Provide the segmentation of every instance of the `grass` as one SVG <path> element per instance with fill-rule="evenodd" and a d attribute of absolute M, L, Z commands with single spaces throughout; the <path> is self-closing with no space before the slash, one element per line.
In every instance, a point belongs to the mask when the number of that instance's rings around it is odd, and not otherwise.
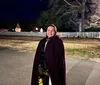
<path fill-rule="evenodd" d="M 73 56 L 81 57 L 88 58 L 100 58 L 100 54 L 98 53 L 94 53 L 96 52 L 85 49 L 69 49 L 71 48 L 67 49 L 68 55 Z"/>
<path fill-rule="evenodd" d="M 66 38 L 63 39 L 65 50 L 65 52 L 66 56 L 70 57 L 74 57 L 77 58 L 75 57 L 82 58 L 93 59 L 100 60 L 100 41 L 95 39 L 64 39 Z M 36 39 L 38 38 L 23 39 L 25 40 L 21 39 L 18 39 L 18 38 L 16 39 L 0 39 L 0 50 L 4 50 L 6 48 L 14 49 L 30 52 L 35 52 L 36 50 L 37 44 L 38 46 L 39 40 L 42 38 Z"/>
<path fill-rule="evenodd" d="M 63 39 L 65 48 L 66 56 L 72 57 L 77 58 L 75 57 L 82 58 L 93 60 L 100 62 L 100 41 L 96 39 Z"/>

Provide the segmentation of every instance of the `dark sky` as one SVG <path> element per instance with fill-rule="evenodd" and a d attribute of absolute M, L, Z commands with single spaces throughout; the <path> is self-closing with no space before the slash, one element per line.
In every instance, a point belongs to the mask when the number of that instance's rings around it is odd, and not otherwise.
<path fill-rule="evenodd" d="M 32 22 L 36 21 L 36 20 L 39 16 L 41 11 L 45 10 L 47 8 L 48 4 L 48 0 L 0 0 L 0 25 L 8 23 L 12 23 L 21 22 L 21 23 L 24 22 Z"/>

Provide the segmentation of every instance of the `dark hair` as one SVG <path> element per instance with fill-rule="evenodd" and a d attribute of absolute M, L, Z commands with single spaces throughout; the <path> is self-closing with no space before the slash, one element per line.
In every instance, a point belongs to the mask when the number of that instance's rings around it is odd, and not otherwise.
<path fill-rule="evenodd" d="M 55 25 L 54 24 L 50 24 L 49 26 L 48 24 L 48 28 L 50 26 L 55 27 Z"/>

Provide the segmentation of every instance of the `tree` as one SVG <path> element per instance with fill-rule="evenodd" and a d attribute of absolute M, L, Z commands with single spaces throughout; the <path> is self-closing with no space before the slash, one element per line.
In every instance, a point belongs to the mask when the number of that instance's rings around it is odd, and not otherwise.
<path fill-rule="evenodd" d="M 89 26 L 90 24 L 89 28 L 100 28 L 100 7 L 99 3 L 100 5 L 100 0 L 91 0 L 91 2 L 89 6 L 91 9 L 92 10 L 92 14 L 90 15 L 90 19 Z"/>
<path fill-rule="evenodd" d="M 40 17 L 37 22 L 37 24 L 41 27 L 46 27 L 51 24 L 55 24 L 57 27 L 58 28 L 60 29 L 62 25 L 62 21 L 59 14 L 57 14 L 58 12 L 58 10 L 60 6 L 59 4 L 60 0 L 51 0 L 49 1 L 48 10 L 43 11 L 40 16 Z"/>
<path fill-rule="evenodd" d="M 47 26 L 49 24 L 55 24 L 58 28 L 59 26 L 59 30 L 62 30 L 64 28 L 70 28 L 76 31 L 79 31 L 77 22 L 77 19 L 81 19 L 79 20 L 78 21 L 80 21 L 80 27 L 80 31 L 84 31 L 85 27 L 84 26 L 86 23 L 85 17 L 85 13 L 89 11 L 89 8 L 87 4 L 88 2 L 88 0 L 63 0 L 65 1 L 57 0 L 49 0 L 48 10 L 46 10 L 42 12 L 40 17 L 37 22 L 39 26 Z"/>
<path fill-rule="evenodd" d="M 50 11 L 44 11 L 41 15 L 38 21 L 38 25 L 41 27 L 47 28 L 46 27 L 51 24 L 55 24 L 56 26 L 60 28 L 62 23 L 62 22 L 59 17 L 60 16 L 56 16 L 55 13 L 51 13 Z M 45 29 L 44 28 L 44 30 L 45 30 Z"/>
<path fill-rule="evenodd" d="M 73 2 L 71 2 L 71 3 L 66 0 L 63 0 L 67 3 L 66 4 L 70 6 L 70 12 L 71 14 L 72 12 L 74 17 L 74 21 L 72 22 L 75 22 L 76 18 L 77 20 L 79 15 L 77 14 L 80 14 L 79 20 L 80 18 L 79 22 L 80 20 L 79 25 L 79 29 L 77 30 L 82 31 L 84 31 L 85 27 L 84 29 L 84 21 L 85 17 L 83 16 L 85 16 L 85 12 L 87 7 L 86 6 L 86 1 L 88 0 L 81 0 L 83 1 L 77 0 L 76 0 Z M 75 13 L 73 13 L 73 12 L 74 12 Z M 72 20 L 72 19 L 71 18 L 71 20 Z M 77 23 L 76 24 L 77 26 Z"/>

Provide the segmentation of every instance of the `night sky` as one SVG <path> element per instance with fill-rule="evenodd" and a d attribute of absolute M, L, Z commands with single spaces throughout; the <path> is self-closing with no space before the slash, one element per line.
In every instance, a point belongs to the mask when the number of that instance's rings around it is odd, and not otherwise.
<path fill-rule="evenodd" d="M 1 0 L 0 3 L 0 25 L 1 27 L 5 27 L 10 26 L 10 25 L 15 23 L 15 25 L 18 21 L 20 23 L 18 24 L 23 23 L 23 24 L 26 23 L 30 23 L 35 22 L 38 18 L 40 14 L 40 12 L 45 11 L 43 10 L 47 9 L 48 4 L 48 0 Z"/>

